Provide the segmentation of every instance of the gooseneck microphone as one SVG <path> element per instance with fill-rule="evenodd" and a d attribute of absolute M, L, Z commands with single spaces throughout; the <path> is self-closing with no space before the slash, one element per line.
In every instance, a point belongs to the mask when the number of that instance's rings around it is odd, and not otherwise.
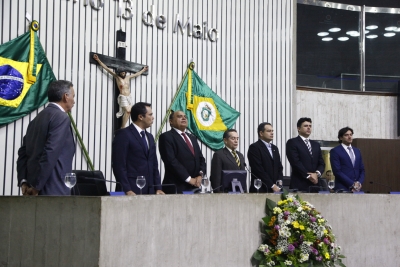
<path fill-rule="evenodd" d="M 270 187 L 269 189 L 268 186 L 261 180 L 263 179 L 261 179 L 251 172 L 247 166 L 248 165 L 244 162 L 243 164 L 247 171 L 257 179 L 259 179 L 266 188 L 268 193 L 270 191 Z M 272 188 L 271 191 L 273 191 Z"/>

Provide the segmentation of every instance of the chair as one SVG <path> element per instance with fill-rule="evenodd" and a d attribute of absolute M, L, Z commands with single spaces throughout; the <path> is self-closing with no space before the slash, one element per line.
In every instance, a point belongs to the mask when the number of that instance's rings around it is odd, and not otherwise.
<path fill-rule="evenodd" d="M 73 171 L 76 175 L 77 181 L 76 185 L 71 189 L 71 195 L 90 196 L 105 196 L 110 195 L 107 189 L 104 177 L 102 171 L 74 170 Z"/>

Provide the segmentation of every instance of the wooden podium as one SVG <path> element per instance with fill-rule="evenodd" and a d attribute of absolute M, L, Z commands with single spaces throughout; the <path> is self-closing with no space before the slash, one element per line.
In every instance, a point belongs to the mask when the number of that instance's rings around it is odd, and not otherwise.
<path fill-rule="evenodd" d="M 363 161 L 365 168 L 365 180 L 363 185 L 363 189 L 365 192 L 378 193 L 387 193 L 390 191 L 400 191 L 400 139 L 365 139 L 361 138 L 353 140 L 353 145 L 361 150 Z"/>

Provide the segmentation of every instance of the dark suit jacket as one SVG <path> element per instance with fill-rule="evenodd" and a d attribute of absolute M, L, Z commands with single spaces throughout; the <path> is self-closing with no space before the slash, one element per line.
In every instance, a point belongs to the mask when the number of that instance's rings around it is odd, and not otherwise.
<path fill-rule="evenodd" d="M 163 184 L 176 184 L 178 194 L 183 192 L 181 191 L 189 191 L 196 188 L 185 181 L 189 176 L 193 178 L 199 176 L 200 169 L 206 175 L 206 163 L 196 139 L 193 135 L 189 134 L 187 135 L 191 140 L 195 153 L 194 157 L 182 136 L 180 136 L 176 130 L 173 129 L 160 135 L 159 142 L 159 151 L 165 166 L 165 174 Z M 168 187 L 163 187 L 165 193 L 175 193 L 175 189 Z"/>
<path fill-rule="evenodd" d="M 354 168 L 353 166 L 350 157 L 341 144 L 330 151 L 330 160 L 332 168 L 333 173 L 335 177 L 335 190 L 342 189 L 348 191 L 351 186 L 357 181 L 362 184 L 364 181 L 365 171 L 360 150 L 354 147 L 352 147 L 356 158 Z"/>
<path fill-rule="evenodd" d="M 272 192 L 271 186 L 278 180 L 283 180 L 283 167 L 281 161 L 280 154 L 278 149 L 275 145 L 271 144 L 271 148 L 273 153 L 273 159 L 271 156 L 268 149 L 262 140 L 258 140 L 258 141 L 250 145 L 247 156 L 248 158 L 252 173 L 250 188 L 249 192 L 257 192 L 257 190 L 254 186 L 254 180 L 258 178 L 262 180 L 263 184 L 259 190 L 259 192 Z"/>
<path fill-rule="evenodd" d="M 116 131 L 113 143 L 112 157 L 113 171 L 116 179 L 121 185 L 124 192 L 132 191 L 136 194 L 140 194 L 140 189 L 137 187 L 136 182 L 137 176 L 145 176 L 146 180 L 146 185 L 142 190 L 142 194 L 154 194 L 156 190 L 161 189 L 161 186 L 154 187 L 154 185 L 160 185 L 161 181 L 158 166 L 158 162 L 156 152 L 156 148 L 153 135 L 145 131 L 149 145 L 149 150 L 144 145 L 141 136 L 133 124 L 130 124 L 129 127 Z"/>
<path fill-rule="evenodd" d="M 225 148 L 219 150 L 214 153 L 211 164 L 211 174 L 210 179 L 213 190 L 214 189 L 222 185 L 221 174 L 223 170 L 244 170 L 245 168 L 244 163 L 245 165 L 245 160 L 243 154 L 238 151 L 236 151 L 240 161 L 240 166 L 238 166 L 232 153 L 225 147 Z M 213 192 L 222 192 L 222 188 L 216 190 Z"/>
<path fill-rule="evenodd" d="M 18 175 L 18 186 L 24 178 L 28 183 L 39 191 L 39 195 L 70 195 L 70 190 L 64 183 L 65 174 L 72 171 L 72 162 L 75 152 L 75 145 L 69 116 L 54 104 L 50 103 L 47 107 L 38 114 L 37 117 L 30 122 L 25 136 L 24 136 L 22 145 L 18 151 L 17 169 Z"/>
<path fill-rule="evenodd" d="M 309 186 L 316 186 L 307 179 L 308 172 L 316 172 L 317 170 L 322 174 L 323 174 L 325 166 L 320 146 L 317 142 L 310 140 L 312 151 L 312 157 L 310 154 L 307 146 L 300 136 L 293 138 L 288 140 L 286 146 L 286 155 L 290 163 L 292 169 L 291 176 L 290 188 L 294 188 L 298 189 L 302 191 L 309 191 Z"/>

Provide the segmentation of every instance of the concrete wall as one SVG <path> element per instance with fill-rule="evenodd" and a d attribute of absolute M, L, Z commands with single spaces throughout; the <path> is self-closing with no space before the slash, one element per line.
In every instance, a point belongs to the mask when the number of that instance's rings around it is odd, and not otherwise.
<path fill-rule="evenodd" d="M 241 195 L 211 194 L 186 196 L 180 195 L 120 197 L 40 197 L 36 198 L 0 197 L 0 266 L 165 266 L 169 267 L 190 266 L 251 266 L 250 258 L 260 243 L 259 223 L 264 215 L 265 197 L 278 200 L 279 196 L 270 194 L 266 195 L 247 194 Z M 397 266 L 400 261 L 400 242 L 398 238 L 400 227 L 396 214 L 400 213 L 400 195 L 372 195 L 332 194 L 328 195 L 302 194 L 302 198 L 312 203 L 330 223 L 346 258 L 344 262 L 347 267 L 356 267 Z"/>
<path fill-rule="evenodd" d="M 299 117 L 310 117 L 313 121 L 313 130 L 311 138 L 318 140 L 337 141 L 337 134 L 339 129 L 348 126 L 354 129 L 354 138 L 398 139 L 397 128 L 397 96 L 361 95 L 344 94 L 340 92 L 325 92 L 296 90 L 296 103 L 294 109 L 296 113 L 293 119 L 293 135 L 297 135 L 296 124 Z"/>

